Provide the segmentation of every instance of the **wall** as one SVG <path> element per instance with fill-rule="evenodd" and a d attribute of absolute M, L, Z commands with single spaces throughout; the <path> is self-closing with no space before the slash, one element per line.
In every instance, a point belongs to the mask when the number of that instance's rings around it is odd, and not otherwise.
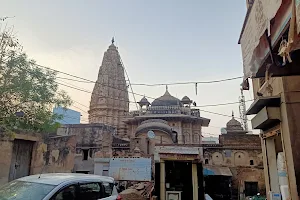
<path fill-rule="evenodd" d="M 251 146 L 261 146 L 261 143 L 259 135 L 251 134 L 235 133 L 237 134 L 223 134 L 219 136 L 219 143 L 227 146 L 244 146 L 242 145 Z"/>
<path fill-rule="evenodd" d="M 246 134 L 240 133 L 236 133 L 234 134 L 224 134 L 219 136 L 220 144 L 218 145 L 209 145 L 203 148 L 203 157 L 205 165 L 220 166 L 225 167 L 229 167 L 233 176 L 232 177 L 232 193 L 234 200 L 239 196 L 243 197 L 244 189 L 244 182 L 258 182 L 258 186 L 261 194 L 265 194 L 264 170 L 263 169 L 263 158 L 261 146 L 261 141 L 259 135 Z M 251 160 L 254 163 L 250 163 Z"/>
<path fill-rule="evenodd" d="M 0 143 L 1 147 L 0 156 L 1 157 L 0 162 L 0 185 L 1 185 L 8 182 L 8 180 L 10 169 L 11 158 L 12 154 L 13 142 L 12 142 L 9 140 L 8 140 L 1 138 Z"/>
<path fill-rule="evenodd" d="M 54 138 L 43 139 L 43 135 L 41 134 L 23 133 L 25 134 L 10 134 L 8 135 L 1 133 L 0 142 L 1 148 L 0 155 L 1 159 L 0 164 L 0 185 L 8 182 L 9 172 L 10 174 L 11 159 L 13 152 L 14 139 L 22 140 L 26 140 L 34 142 L 30 170 L 30 174 L 34 174 L 52 172 L 71 172 L 73 168 L 74 164 L 75 147 L 76 143 L 75 137 L 71 136 L 58 137 Z"/>
<path fill-rule="evenodd" d="M 74 171 L 83 171 L 91 173 L 95 172 L 94 171 L 94 160 L 95 154 L 100 154 L 104 157 L 112 157 L 112 144 L 113 134 L 116 132 L 114 127 L 102 124 L 79 124 L 77 125 L 65 125 L 57 130 L 57 135 L 74 135 L 76 138 L 76 151 L 75 160 Z M 89 152 L 87 158 L 84 157 L 85 152 Z"/>

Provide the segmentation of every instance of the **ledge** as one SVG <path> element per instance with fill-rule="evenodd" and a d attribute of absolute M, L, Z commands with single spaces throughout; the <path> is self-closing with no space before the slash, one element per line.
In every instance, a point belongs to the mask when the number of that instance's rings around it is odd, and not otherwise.
<path fill-rule="evenodd" d="M 254 101 L 246 112 L 246 115 L 251 115 L 256 114 L 261 111 L 264 107 L 280 107 L 281 101 L 281 100 L 280 96 L 272 96 L 270 97 L 259 97 Z"/>

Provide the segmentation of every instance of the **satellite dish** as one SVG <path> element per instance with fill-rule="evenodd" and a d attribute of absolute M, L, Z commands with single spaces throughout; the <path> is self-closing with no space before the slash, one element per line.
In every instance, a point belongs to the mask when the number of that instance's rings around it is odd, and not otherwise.
<path fill-rule="evenodd" d="M 227 132 L 226 128 L 222 127 L 224 128 L 221 128 L 221 134 L 227 134 Z"/>
<path fill-rule="evenodd" d="M 148 138 L 153 139 L 155 138 L 155 134 L 151 129 L 150 132 L 149 130 L 147 134 Z"/>

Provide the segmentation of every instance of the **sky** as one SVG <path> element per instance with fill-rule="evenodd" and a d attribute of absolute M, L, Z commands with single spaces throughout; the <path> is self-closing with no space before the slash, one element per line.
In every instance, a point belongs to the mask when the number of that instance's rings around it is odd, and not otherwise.
<path fill-rule="evenodd" d="M 59 0 L 46 1 L 30 0 L 26 1 L 12 0 L 1 0 L 0 17 L 11 16 L 16 16 L 5 21 L 10 26 L 14 26 L 14 30 L 29 57 L 36 60 L 38 64 L 91 80 L 96 81 L 98 71 L 104 54 L 111 42 L 112 37 L 115 37 L 115 42 L 129 76 L 131 83 L 163 83 L 217 80 L 242 76 L 242 67 L 241 50 L 238 39 L 246 12 L 246 0 L 219 1 L 190 0 L 186 1 L 172 0 L 154 0 L 150 1 L 138 0 L 117 1 L 113 0 L 93 0 L 89 1 Z M 181 98 L 186 95 L 196 102 L 198 106 L 213 104 L 236 102 L 239 100 L 241 79 L 221 83 L 203 84 L 198 84 L 198 92 L 196 96 L 195 84 L 185 85 L 169 85 L 169 91 L 173 96 Z M 82 115 L 82 123 L 87 123 L 88 117 L 87 112 L 90 100 L 90 94 L 62 86 L 59 87 L 68 93 L 75 102 L 71 108 L 80 111 Z M 210 127 L 202 129 L 204 136 L 211 136 L 220 134 L 220 128 L 225 126 L 231 117 L 222 116 L 201 111 L 201 116 L 211 119 Z M 165 86 L 152 87 L 138 86 L 133 86 L 133 92 L 155 98 L 161 96 L 165 91 Z M 231 116 L 232 110 L 239 118 L 239 104 L 211 107 L 203 107 L 204 110 Z M 94 88 L 92 83 L 81 83 L 63 80 L 67 83 L 90 91 Z M 252 91 L 243 91 L 247 101 L 253 99 Z M 135 105 L 131 104 L 130 109 L 136 109 Z M 143 97 L 135 95 L 137 101 Z M 129 94 L 131 102 L 134 96 Z M 248 108 L 251 102 L 247 102 Z"/>

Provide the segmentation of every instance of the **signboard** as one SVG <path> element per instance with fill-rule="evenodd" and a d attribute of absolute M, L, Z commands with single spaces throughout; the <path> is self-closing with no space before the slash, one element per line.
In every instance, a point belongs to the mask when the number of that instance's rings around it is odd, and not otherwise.
<path fill-rule="evenodd" d="M 257 46 L 259 45 L 261 36 L 263 35 L 266 29 L 270 30 L 270 21 L 276 14 L 278 10 L 282 3 L 282 0 L 255 0 L 251 9 L 248 19 L 246 19 L 246 24 L 241 37 L 240 41 L 242 52 L 244 71 L 244 77 L 246 78 L 250 77 L 256 73 L 259 70 L 253 66 L 256 59 L 254 59 L 254 53 Z"/>
<path fill-rule="evenodd" d="M 160 158 L 166 160 L 195 160 L 200 159 L 200 156 L 196 154 L 170 154 L 160 153 Z"/>
<path fill-rule="evenodd" d="M 110 160 L 109 175 L 109 176 L 113 177 L 116 180 L 124 180 L 137 181 L 151 181 L 151 158 L 113 158 Z"/>

